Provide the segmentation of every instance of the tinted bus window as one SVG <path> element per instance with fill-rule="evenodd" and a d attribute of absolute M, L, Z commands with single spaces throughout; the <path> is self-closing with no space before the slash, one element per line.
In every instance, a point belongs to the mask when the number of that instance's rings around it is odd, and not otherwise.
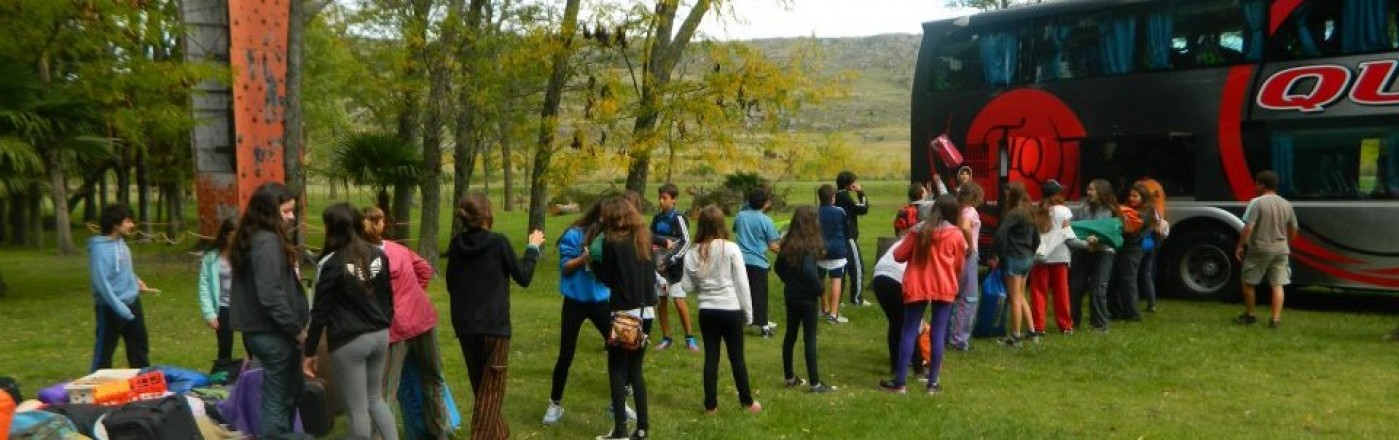
<path fill-rule="evenodd" d="M 1269 54 L 1272 59 L 1289 60 L 1366 53 L 1399 48 L 1399 37 L 1396 37 L 1395 18 L 1399 3 L 1391 0 L 1312 0 L 1302 4 L 1282 23 L 1271 39 Z"/>
<path fill-rule="evenodd" d="M 1169 63 L 1175 68 L 1205 67 L 1238 64 L 1261 59 L 1266 23 L 1266 8 L 1263 0 L 1209 0 L 1193 2 L 1178 2 L 1174 4 L 1174 21 L 1171 25 L 1173 55 Z"/>
<path fill-rule="evenodd" d="M 1269 138 L 1271 166 L 1280 176 L 1280 193 L 1286 197 L 1298 199 L 1392 199 L 1399 195 L 1399 129 L 1381 128 L 1377 129 L 1347 129 L 1273 132 Z"/>
<path fill-rule="evenodd" d="M 976 34 L 969 32 L 959 32 L 951 34 L 939 41 L 935 55 L 933 70 L 933 87 L 938 90 L 947 90 L 983 87 L 981 57 L 976 42 Z"/>

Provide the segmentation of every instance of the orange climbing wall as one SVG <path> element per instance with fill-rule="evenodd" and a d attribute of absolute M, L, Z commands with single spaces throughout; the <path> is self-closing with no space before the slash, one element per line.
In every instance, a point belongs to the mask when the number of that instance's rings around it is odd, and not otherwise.
<path fill-rule="evenodd" d="M 229 0 L 230 46 L 229 57 L 233 75 L 232 91 L 234 116 L 238 207 L 244 207 L 254 190 L 261 184 L 271 181 L 284 182 L 283 153 L 283 114 L 285 107 L 285 83 L 289 5 L 288 0 Z"/>

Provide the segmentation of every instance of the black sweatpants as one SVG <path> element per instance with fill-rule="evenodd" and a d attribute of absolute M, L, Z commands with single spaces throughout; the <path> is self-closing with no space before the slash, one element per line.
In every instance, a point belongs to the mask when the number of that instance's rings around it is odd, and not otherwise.
<path fill-rule="evenodd" d="M 704 347 L 703 383 L 704 391 L 704 407 L 708 410 L 717 408 L 717 381 L 721 343 L 727 347 L 727 355 L 741 405 L 748 407 L 753 403 L 744 353 L 744 343 L 743 330 L 746 319 L 743 310 L 730 310 L 700 309 L 699 314 L 699 321 Z"/>
<path fill-rule="evenodd" d="M 753 308 L 753 324 L 760 327 L 765 326 L 770 322 L 769 309 L 769 300 L 768 277 L 769 269 L 751 265 L 745 265 L 746 273 L 750 288 L 752 306 Z"/>
<path fill-rule="evenodd" d="M 890 277 L 880 275 L 873 279 L 873 288 L 878 302 L 888 321 L 888 326 L 886 332 L 886 341 L 890 358 L 890 374 L 896 374 L 898 370 L 898 355 L 904 322 L 905 307 L 902 296 L 902 283 Z M 923 363 L 921 352 L 914 350 L 912 357 L 912 365 L 921 367 Z"/>
<path fill-rule="evenodd" d="M 145 368 L 150 366 L 149 355 L 149 342 L 142 304 L 139 297 L 128 306 L 134 317 L 130 322 L 125 320 L 105 304 L 95 305 L 96 323 L 96 331 L 94 355 L 91 370 L 112 368 L 112 361 L 117 345 L 121 341 L 125 342 L 128 368 Z"/>
<path fill-rule="evenodd" d="M 553 371 L 552 385 L 550 399 L 554 402 L 561 402 L 571 366 L 576 351 L 578 338 L 584 321 L 590 321 L 599 333 L 601 340 L 605 345 L 610 328 L 611 316 L 608 302 L 586 303 L 565 298 L 562 305 L 561 316 L 561 330 L 558 356 Z"/>

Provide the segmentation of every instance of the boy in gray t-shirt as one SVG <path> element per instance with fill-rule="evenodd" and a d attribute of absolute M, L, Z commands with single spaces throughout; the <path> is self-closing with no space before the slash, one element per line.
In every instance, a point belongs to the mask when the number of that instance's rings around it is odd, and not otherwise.
<path fill-rule="evenodd" d="M 1261 171 L 1255 178 L 1258 196 L 1251 200 L 1244 213 L 1244 225 L 1236 250 L 1236 256 L 1242 263 L 1241 275 L 1242 289 L 1245 305 L 1245 313 L 1236 318 L 1235 322 L 1241 324 L 1252 324 L 1256 322 L 1255 311 L 1255 286 L 1266 278 L 1271 288 L 1272 300 L 1270 329 L 1278 326 L 1284 299 L 1284 286 L 1290 284 L 1289 243 L 1298 231 L 1298 222 L 1290 203 L 1276 193 L 1278 186 L 1278 177 L 1273 171 Z"/>

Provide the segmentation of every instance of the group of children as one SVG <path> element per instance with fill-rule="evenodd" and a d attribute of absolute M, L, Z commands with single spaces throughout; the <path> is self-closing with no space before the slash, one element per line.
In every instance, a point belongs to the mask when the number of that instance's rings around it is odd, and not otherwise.
<path fill-rule="evenodd" d="M 671 347 L 670 305 L 679 316 L 687 349 L 701 351 L 684 297 L 695 295 L 704 355 L 704 410 L 717 412 L 717 372 L 721 346 L 726 349 L 741 406 L 752 413 L 763 410 L 751 393 L 744 355 L 743 328 L 752 326 L 765 338 L 776 334 L 768 309 L 768 273 L 774 271 L 783 283 L 787 319 L 782 348 L 784 385 L 822 393 L 837 390 L 822 380 L 817 359 L 818 324 L 849 322 L 840 313 L 842 280 L 850 271 L 851 303 L 864 305 L 857 219 L 869 211 L 868 201 L 853 173 L 845 172 L 817 191 L 819 206 L 797 206 L 783 235 L 768 215 L 770 193 L 755 188 L 729 228 L 722 210 L 711 205 L 700 210 L 693 242 L 687 221 L 675 206 L 680 190 L 670 183 L 659 189 L 660 212 L 645 226 L 637 193 L 611 197 L 595 203 L 566 229 L 558 241 L 562 302 L 559 352 L 544 422 L 551 425 L 563 416 L 562 398 L 583 322 L 588 320 L 608 344 L 608 367 L 614 428 L 601 438 L 646 438 L 649 425 L 643 365 L 645 350 L 617 343 L 619 317 L 637 318 L 647 334 L 655 317 L 662 319 L 658 350 Z M 232 331 L 244 331 L 245 347 L 266 366 L 262 434 L 273 436 L 290 432 L 289 398 L 299 393 L 300 373 L 312 373 L 320 333 L 324 332 L 349 411 L 351 436 L 368 438 L 376 425 L 385 438 L 397 437 L 387 404 L 406 359 L 415 362 L 431 400 L 438 402 L 442 379 L 436 344 L 436 313 L 423 290 L 434 274 L 431 265 L 403 246 L 381 238 L 385 224 L 382 210 L 338 204 L 325 209 L 326 240 L 318 264 L 314 308 L 303 302 L 296 252 L 287 238 L 294 202 L 278 184 L 268 184 L 255 194 L 243 219 L 225 221 L 203 261 L 199 295 L 203 317 L 218 334 L 220 359 L 232 357 Z M 1105 332 L 1109 318 L 1140 320 L 1135 301 L 1139 289 L 1147 294 L 1149 311 L 1156 310 L 1151 279 L 1154 245 L 1166 235 L 1160 185 L 1146 179 L 1133 186 L 1120 207 L 1108 182 L 1096 179 L 1088 187 L 1085 205 L 1076 214 L 1063 205 L 1062 188 L 1053 180 L 1042 185 L 1043 201 L 1032 203 L 1022 183 L 1009 183 L 989 262 L 1005 276 L 1012 319 L 1007 346 L 1044 335 L 1046 298 L 1052 296 L 1059 331 L 1070 335 L 1079 321 L 1079 301 L 1068 292 L 1089 293 L 1091 327 Z M 874 266 L 872 286 L 889 323 L 886 339 L 891 379 L 878 383 L 883 390 L 906 393 L 910 364 L 926 379 L 929 394 L 943 390 L 938 376 L 945 347 L 968 350 L 976 301 L 983 192 L 964 167 L 950 191 L 938 181 L 934 198 L 922 184 L 909 187 L 910 203 L 895 216 L 896 240 Z M 531 231 L 522 256 L 494 227 L 492 207 L 484 194 L 470 194 L 458 202 L 454 215 L 464 227 L 447 248 L 446 280 L 453 327 L 462 349 L 475 399 L 470 427 L 472 438 L 507 438 L 510 433 L 501 413 L 511 334 L 509 284 L 530 285 L 544 239 L 543 231 Z M 130 214 L 115 208 L 103 216 L 103 237 L 93 240 L 93 280 L 99 303 L 98 347 L 93 368 L 109 366 L 116 336 L 140 325 L 139 291 L 146 288 L 130 271 L 130 255 L 119 237 L 130 230 Z M 1092 236 L 1080 239 L 1072 233 L 1071 219 L 1121 218 L 1124 242 L 1114 249 Z M 430 434 L 446 433 L 445 410 L 435 403 L 427 408 Z M 793 356 L 799 333 L 803 340 L 807 379 L 796 375 Z M 141 338 L 127 339 L 133 367 L 145 364 Z M 920 334 L 929 341 L 926 353 L 915 353 Z M 1111 302 L 1108 298 L 1109 282 L 1117 282 Z M 285 344 L 292 353 L 274 356 Z M 1028 276 L 1032 298 L 1024 298 Z M 624 402 L 630 393 L 636 410 Z"/>

